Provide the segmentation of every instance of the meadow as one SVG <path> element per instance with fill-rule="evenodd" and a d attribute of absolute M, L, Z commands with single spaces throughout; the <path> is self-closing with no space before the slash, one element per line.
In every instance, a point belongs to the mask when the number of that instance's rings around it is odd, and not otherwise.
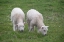
<path fill-rule="evenodd" d="M 64 42 L 64 0 L 0 0 L 0 42 Z M 35 9 L 39 11 L 41 14 L 42 12 L 43 18 L 44 16 L 44 21 L 45 25 L 49 26 L 48 34 L 45 36 L 41 35 L 43 34 L 39 34 L 38 35 L 37 30 L 36 28 L 33 32 L 29 32 L 28 30 L 28 26 L 29 25 L 25 24 L 25 28 L 24 32 L 17 32 L 19 31 L 14 32 L 12 26 L 13 28 L 12 23 L 10 19 L 10 15 L 13 8 L 16 8 L 14 7 L 18 7 L 21 8 L 24 12 L 26 16 L 26 12 L 30 9 Z"/>

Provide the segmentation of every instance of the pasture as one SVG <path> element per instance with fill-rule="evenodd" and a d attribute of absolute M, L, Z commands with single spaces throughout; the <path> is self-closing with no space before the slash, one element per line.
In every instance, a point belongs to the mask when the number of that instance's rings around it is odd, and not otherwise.
<path fill-rule="evenodd" d="M 0 0 L 0 42 L 64 42 L 64 0 Z M 41 35 L 43 34 L 38 34 L 36 29 L 35 28 L 34 32 L 28 32 L 28 26 L 29 25 L 25 24 L 25 28 L 24 32 L 16 32 L 18 31 L 14 32 L 13 29 L 12 24 L 10 19 L 10 15 L 13 8 L 16 8 L 14 7 L 18 7 L 21 8 L 24 12 L 26 16 L 26 12 L 30 9 L 35 9 L 39 11 L 41 14 L 42 12 L 43 18 L 44 16 L 44 21 L 45 25 L 48 25 L 49 26 L 48 30 L 49 28 L 48 33 L 46 36 Z"/>

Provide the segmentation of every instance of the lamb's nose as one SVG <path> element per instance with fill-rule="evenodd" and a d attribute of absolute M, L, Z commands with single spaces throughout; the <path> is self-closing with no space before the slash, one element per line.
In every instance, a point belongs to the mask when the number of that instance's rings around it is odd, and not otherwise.
<path fill-rule="evenodd" d="M 20 31 L 23 32 L 23 30 Z"/>
<path fill-rule="evenodd" d="M 44 34 L 45 37 L 47 34 Z"/>

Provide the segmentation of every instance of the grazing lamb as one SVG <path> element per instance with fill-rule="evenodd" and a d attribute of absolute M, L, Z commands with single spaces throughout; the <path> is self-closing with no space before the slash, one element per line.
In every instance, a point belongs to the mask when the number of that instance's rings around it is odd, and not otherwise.
<path fill-rule="evenodd" d="M 24 21 L 25 15 L 23 11 L 19 8 L 14 8 L 11 13 L 11 20 L 13 24 L 13 31 L 17 31 L 16 30 L 20 31 L 24 31 Z"/>
<path fill-rule="evenodd" d="M 35 25 L 38 29 L 38 34 L 39 32 L 42 33 L 44 35 L 46 35 L 48 30 L 48 27 L 47 29 L 48 26 L 45 26 L 43 22 L 43 18 L 42 14 L 37 11 L 34 9 L 30 9 L 27 13 L 27 21 L 29 29 L 29 31 L 33 31 Z"/>

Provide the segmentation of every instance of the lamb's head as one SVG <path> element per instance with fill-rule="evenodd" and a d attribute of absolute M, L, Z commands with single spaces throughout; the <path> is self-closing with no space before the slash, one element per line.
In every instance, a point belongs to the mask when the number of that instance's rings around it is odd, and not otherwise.
<path fill-rule="evenodd" d="M 43 26 L 40 28 L 40 32 L 44 35 L 46 35 L 48 30 L 48 26 Z"/>
<path fill-rule="evenodd" d="M 24 24 L 22 23 L 18 23 L 17 27 L 18 25 L 18 30 L 22 32 L 24 31 Z"/>

